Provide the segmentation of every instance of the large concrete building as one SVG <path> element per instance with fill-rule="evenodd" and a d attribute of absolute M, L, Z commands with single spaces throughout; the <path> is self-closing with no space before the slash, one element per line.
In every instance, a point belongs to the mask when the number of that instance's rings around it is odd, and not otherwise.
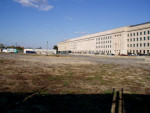
<path fill-rule="evenodd" d="M 150 22 L 146 22 L 148 23 L 145 23 L 134 25 L 127 26 L 114 29 L 97 33 L 83 36 L 71 39 L 58 43 L 58 50 L 60 53 L 64 53 L 69 52 L 79 54 L 92 54 L 96 53 L 103 54 L 107 54 L 111 53 L 117 55 L 122 54 L 126 54 L 130 53 L 139 54 L 139 53 L 144 54 L 149 54 L 150 52 Z"/>

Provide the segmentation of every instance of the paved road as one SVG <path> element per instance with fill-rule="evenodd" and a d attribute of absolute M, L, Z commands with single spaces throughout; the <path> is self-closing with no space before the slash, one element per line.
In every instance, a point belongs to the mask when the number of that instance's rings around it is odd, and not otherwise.
<path fill-rule="evenodd" d="M 34 55 L 36 56 L 30 55 L 13 54 L 0 54 L 0 58 L 10 59 L 19 60 L 27 61 L 38 62 L 49 64 L 60 64 L 58 63 L 65 64 L 93 64 L 94 63 L 98 64 L 96 63 L 111 64 L 124 64 L 145 63 L 145 61 L 144 57 L 135 58 L 133 57 L 126 58 L 122 57 L 109 57 L 91 56 L 75 55 L 61 55 L 61 57 L 44 56 Z"/>
<path fill-rule="evenodd" d="M 68 56 L 72 58 L 82 58 L 83 60 L 97 63 L 102 63 L 106 64 L 104 63 L 109 64 L 110 63 L 111 64 L 112 63 L 123 64 L 126 63 L 124 64 L 128 63 L 130 64 L 133 63 L 144 63 L 145 62 L 145 58 L 143 57 L 131 57 L 133 56 L 129 57 L 131 56 L 127 57 L 123 57 L 119 56 L 121 57 L 107 56 L 92 56 L 78 55 L 66 55 L 64 56 Z"/>

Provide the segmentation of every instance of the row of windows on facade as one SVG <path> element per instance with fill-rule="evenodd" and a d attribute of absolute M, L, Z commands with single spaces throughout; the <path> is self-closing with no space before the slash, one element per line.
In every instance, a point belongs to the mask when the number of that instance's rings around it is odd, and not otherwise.
<path fill-rule="evenodd" d="M 111 39 L 110 41 L 106 41 L 96 42 L 96 44 L 106 44 L 104 43 L 108 44 L 106 43 L 111 43 Z"/>
<path fill-rule="evenodd" d="M 135 41 L 135 40 L 138 41 L 139 39 L 139 38 L 132 38 L 134 39 L 130 38 L 130 42 L 132 42 L 132 40 Z M 143 39 L 144 41 L 149 40 L 150 40 L 150 39 L 149 35 L 146 39 L 146 37 L 143 37 Z M 142 37 L 141 38 L 140 36 L 140 41 L 142 41 Z M 129 39 L 126 40 L 129 42 Z"/>
<path fill-rule="evenodd" d="M 105 46 L 96 46 L 96 48 L 111 48 L 111 45 L 107 45 Z"/>
<path fill-rule="evenodd" d="M 117 35 L 113 35 L 116 37 L 117 36 L 121 36 L 121 34 Z"/>
<path fill-rule="evenodd" d="M 148 50 L 128 50 L 127 52 L 130 53 L 135 53 L 133 54 L 138 53 L 144 53 L 145 55 L 146 51 L 147 51 L 147 53 L 148 55 L 150 51 Z"/>
<path fill-rule="evenodd" d="M 108 37 L 104 37 L 96 38 L 96 41 L 99 40 L 111 39 L 113 37 L 111 36 L 106 36 Z"/>
<path fill-rule="evenodd" d="M 137 37 L 140 33 L 140 35 L 145 34 L 143 35 L 150 34 L 150 31 L 146 31 L 142 32 L 132 33 L 128 34 L 128 38 L 130 36 L 131 37 L 136 35 Z"/>
<path fill-rule="evenodd" d="M 126 46 L 130 47 L 128 46 L 132 47 L 136 47 L 134 46 L 138 47 L 142 47 L 142 45 L 145 47 L 150 47 L 150 43 L 142 43 L 144 44 L 141 43 L 139 44 L 129 44 Z"/>
<path fill-rule="evenodd" d="M 111 53 L 111 50 L 105 50 L 107 51 L 103 50 L 101 51 L 95 51 L 98 53 Z"/>

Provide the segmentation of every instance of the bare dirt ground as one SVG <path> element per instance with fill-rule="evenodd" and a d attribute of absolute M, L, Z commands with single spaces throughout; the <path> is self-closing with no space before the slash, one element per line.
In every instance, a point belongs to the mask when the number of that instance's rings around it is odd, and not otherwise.
<path fill-rule="evenodd" d="M 100 93 L 111 92 L 113 88 L 124 88 L 127 93 L 150 93 L 150 63 L 142 63 L 140 59 L 135 62 L 135 59 L 131 60 L 129 64 L 128 59 L 118 59 L 121 61 L 116 61 L 115 62 L 116 58 L 111 58 L 110 64 L 108 58 L 80 57 L 73 57 L 65 56 L 61 57 L 51 56 L 22 55 L 10 54 L 0 54 L 0 85 L 1 83 L 0 91 L 23 92 L 31 92 L 39 88 L 46 87 L 46 91 L 44 92 L 51 93 L 55 93 L 59 94 L 66 93 L 90 93 L 95 94 Z M 102 64 L 101 62 L 96 60 L 103 59 Z"/>
<path fill-rule="evenodd" d="M 28 55 L 6 54 L 0 54 L 0 91 L 2 96 L 6 95 L 2 93 L 11 93 L 24 94 L 24 97 L 28 93 L 39 95 L 64 95 L 68 94 L 79 95 L 97 95 L 95 94 L 105 95 L 112 94 L 113 87 L 117 89 L 122 88 L 124 89 L 124 93 L 129 94 L 139 94 L 150 95 L 150 63 L 145 63 L 142 58 L 138 59 L 134 58 L 117 58 L 109 57 L 111 58 L 101 57 L 91 57 L 75 56 L 77 57 L 71 56 L 48 56 Z M 0 104 L 7 104 L 7 97 Z M 36 109 L 41 109 L 36 106 Z M 89 110 L 95 109 L 94 107 Z M 106 98 L 103 95 L 102 98 Z M 110 95 L 108 98 L 112 98 Z M 3 100 L 1 96 L 0 100 Z M 105 108 L 104 106 L 101 108 Z M 73 97 L 67 97 L 72 98 Z M 57 97 L 60 98 L 62 97 Z M 98 112 L 100 111 L 95 111 Z"/>

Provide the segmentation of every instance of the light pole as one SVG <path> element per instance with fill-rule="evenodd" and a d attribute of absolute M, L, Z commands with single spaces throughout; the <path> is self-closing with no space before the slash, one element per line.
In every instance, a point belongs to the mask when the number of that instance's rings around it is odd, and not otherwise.
<path fill-rule="evenodd" d="M 48 55 L 48 40 L 47 42 L 47 57 Z"/>

